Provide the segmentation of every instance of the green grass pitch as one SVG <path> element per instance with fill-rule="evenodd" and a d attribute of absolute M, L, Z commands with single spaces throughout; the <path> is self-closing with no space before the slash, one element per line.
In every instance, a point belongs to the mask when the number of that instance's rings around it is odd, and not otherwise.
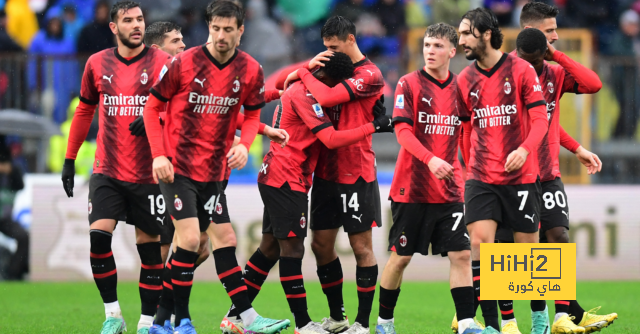
<path fill-rule="evenodd" d="M 103 306 L 94 283 L 0 283 L 0 334 L 24 333 L 98 333 L 104 319 Z M 405 282 L 395 311 L 396 329 L 399 334 L 426 333 L 451 333 L 449 329 L 454 310 L 448 284 L 444 282 Z M 581 305 L 586 309 L 602 305 L 601 313 L 618 312 L 619 320 L 601 332 L 606 334 L 629 333 L 640 333 L 640 314 L 637 301 L 640 296 L 640 282 L 578 282 L 577 292 Z M 219 283 L 200 282 L 196 281 L 192 291 L 190 311 L 199 334 L 220 333 L 219 324 L 231 302 Z M 275 282 L 265 284 L 253 307 L 262 315 L 274 318 L 292 318 L 280 284 Z M 119 299 L 128 327 L 128 333 L 135 333 L 140 310 L 137 282 L 119 283 Z M 309 311 L 313 320 L 319 321 L 328 314 L 327 302 L 318 283 L 306 283 Z M 355 282 L 347 282 L 344 287 L 345 305 L 349 318 L 353 321 L 357 312 L 357 299 Z M 515 312 L 522 333 L 530 333 L 530 311 L 527 301 L 515 301 Z M 370 322 L 373 326 L 377 318 L 378 302 L 377 290 Z M 550 316 L 553 320 L 554 305 L 549 301 Z M 292 327 L 283 333 L 294 333 Z"/>

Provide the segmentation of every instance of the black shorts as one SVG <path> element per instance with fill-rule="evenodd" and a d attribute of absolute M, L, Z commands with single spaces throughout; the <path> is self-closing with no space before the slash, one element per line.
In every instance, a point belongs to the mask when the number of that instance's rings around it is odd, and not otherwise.
<path fill-rule="evenodd" d="M 569 210 L 567 198 L 564 186 L 559 177 L 549 181 L 541 182 L 541 212 L 540 233 L 540 242 L 546 242 L 546 231 L 556 227 L 563 227 L 569 230 Z M 503 242 L 513 242 L 513 232 L 509 229 L 500 228 L 496 234 L 496 240 Z"/>
<path fill-rule="evenodd" d="M 292 190 L 287 181 L 283 186 L 278 188 L 259 183 L 258 186 L 262 200 L 264 204 L 263 225 L 262 233 L 268 233 L 273 234 L 276 239 L 286 239 L 292 237 L 305 238 L 307 235 L 308 205 L 308 198 L 306 193 Z"/>
<path fill-rule="evenodd" d="M 175 232 L 175 227 L 173 223 L 174 222 L 170 220 L 168 223 L 163 225 L 163 230 L 162 230 L 160 243 L 164 245 L 165 244 L 170 244 L 172 243 Z"/>
<path fill-rule="evenodd" d="M 494 185 L 475 180 L 467 180 L 465 187 L 465 203 L 466 207 L 465 218 L 466 224 L 468 225 L 477 221 L 490 219 L 498 222 L 498 227 L 509 228 L 516 232 L 531 233 L 538 231 L 540 219 L 540 200 L 541 186 L 539 180 L 534 183 L 517 185 Z"/>
<path fill-rule="evenodd" d="M 372 228 L 381 226 L 381 207 L 378 180 L 368 183 L 361 177 L 353 184 L 341 184 L 314 177 L 311 193 L 311 230 L 322 230 L 337 229 L 343 226 L 346 233 L 357 233 L 366 231 Z"/>
<path fill-rule="evenodd" d="M 179 220 L 190 218 L 198 218 L 201 232 L 206 232 L 210 223 L 229 223 L 230 219 L 227 207 L 227 203 L 226 196 L 224 192 L 228 181 L 210 182 L 199 182 L 175 173 L 174 182 L 168 184 L 160 181 L 160 188 L 168 204 L 169 212 L 174 219 Z"/>
<path fill-rule="evenodd" d="M 157 184 L 140 184 L 121 181 L 102 174 L 96 173 L 91 175 L 89 185 L 88 210 L 90 223 L 103 219 L 125 220 L 127 224 L 133 225 L 149 235 L 158 235 L 162 233 L 163 225 L 172 223 L 167 213 L 165 201 Z"/>
<path fill-rule="evenodd" d="M 432 254 L 440 254 L 444 257 L 450 251 L 470 250 L 470 239 L 463 219 L 464 213 L 464 204 L 460 203 L 437 204 L 419 203 L 399 203 L 391 201 L 391 208 L 393 219 L 393 224 L 389 233 L 389 250 L 403 256 L 410 256 L 416 253 L 427 255 L 431 243 Z"/>

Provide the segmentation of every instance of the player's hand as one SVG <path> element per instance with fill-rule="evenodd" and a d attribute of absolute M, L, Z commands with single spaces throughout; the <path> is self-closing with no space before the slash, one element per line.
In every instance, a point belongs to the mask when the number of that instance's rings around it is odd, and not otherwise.
<path fill-rule="evenodd" d="M 284 90 L 279 90 L 279 95 L 281 98 L 284 92 Z"/>
<path fill-rule="evenodd" d="M 73 197 L 74 182 L 75 172 L 75 159 L 65 159 L 62 171 L 62 176 L 61 178 L 63 183 L 63 187 L 66 193 L 69 198 Z"/>
<path fill-rule="evenodd" d="M 233 147 L 237 146 L 240 142 L 241 138 L 237 136 L 234 136 L 234 140 L 232 144 L 232 148 Z"/>
<path fill-rule="evenodd" d="M 555 47 L 551 46 L 553 45 L 547 41 L 547 48 L 548 48 L 545 54 L 544 59 L 547 61 L 552 61 L 553 59 L 553 55 L 556 50 Z"/>
<path fill-rule="evenodd" d="M 229 168 L 236 169 L 240 170 L 245 167 L 248 159 L 248 149 L 244 144 L 240 144 L 231 148 L 227 155 Z"/>
<path fill-rule="evenodd" d="M 519 170 L 524 164 L 529 154 L 525 148 L 519 147 L 518 149 L 511 152 L 508 157 L 505 166 L 505 171 L 509 173 L 513 171 Z"/>
<path fill-rule="evenodd" d="M 383 114 L 376 118 L 372 123 L 374 127 L 375 131 L 375 133 L 393 133 L 394 129 L 391 118 L 387 115 Z"/>
<path fill-rule="evenodd" d="M 276 142 L 276 143 L 281 145 L 283 149 L 288 143 L 290 137 L 286 130 L 282 129 L 275 129 L 269 126 L 265 126 L 265 128 L 263 132 L 265 136 L 267 136 L 271 141 Z"/>
<path fill-rule="evenodd" d="M 602 163 L 597 155 L 585 149 L 584 147 L 580 146 L 576 151 L 575 155 L 578 159 L 587 169 L 589 175 L 592 175 L 596 173 L 601 171 L 602 167 Z"/>
<path fill-rule="evenodd" d="M 444 179 L 449 180 L 453 179 L 454 175 L 454 168 L 450 164 L 443 160 L 435 156 L 430 159 L 428 166 L 431 172 L 440 180 Z"/>
<path fill-rule="evenodd" d="M 308 65 L 309 69 L 310 70 L 318 66 L 324 67 L 325 65 L 321 62 L 324 61 L 329 61 L 331 56 L 333 56 L 333 51 L 328 50 L 322 52 L 317 55 L 310 61 Z"/>
<path fill-rule="evenodd" d="M 129 127 L 130 133 L 134 136 L 140 137 L 145 135 L 146 131 L 143 116 L 139 116 L 138 118 L 131 123 L 130 123 Z"/>
<path fill-rule="evenodd" d="M 286 90 L 289 84 L 299 79 L 299 77 L 297 71 L 297 70 L 288 75 L 284 83 L 284 89 Z"/>
<path fill-rule="evenodd" d="M 381 95 L 380 99 L 378 99 L 375 103 L 373 108 L 373 112 L 374 118 L 376 118 L 382 115 L 385 115 L 386 113 L 386 108 L 384 105 L 384 95 Z"/>
<path fill-rule="evenodd" d="M 166 156 L 160 156 L 153 159 L 153 177 L 155 182 L 159 184 L 159 180 L 165 183 L 173 183 L 174 179 L 174 170 L 172 164 Z"/>

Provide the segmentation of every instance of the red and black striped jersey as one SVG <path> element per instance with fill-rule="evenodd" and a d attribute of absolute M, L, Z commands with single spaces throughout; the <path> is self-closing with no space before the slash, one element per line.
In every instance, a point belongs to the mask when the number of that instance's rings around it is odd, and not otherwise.
<path fill-rule="evenodd" d="M 97 149 L 94 164 L 94 173 L 100 173 L 122 181 L 136 183 L 153 183 L 152 170 L 152 158 L 149 144 L 146 137 L 137 137 L 130 134 L 129 124 L 142 115 L 150 90 L 170 55 L 161 50 L 145 47 L 141 53 L 128 60 L 119 55 L 116 48 L 106 49 L 91 56 L 86 64 L 81 86 L 80 99 L 83 103 L 90 105 L 98 105 L 99 119 L 99 129 L 97 139 Z"/>
<path fill-rule="evenodd" d="M 460 163 L 458 159 L 458 147 L 462 129 L 458 106 L 459 102 L 456 84 L 456 75 L 450 72 L 447 81 L 441 83 L 422 69 L 403 76 L 398 82 L 395 94 L 393 117 L 394 124 L 405 123 L 411 126 L 413 135 L 418 139 L 419 143 L 435 156 L 445 161 L 454 167 L 454 180 L 439 180 L 429 169 L 427 163 L 422 161 L 404 148 L 400 148 L 390 192 L 389 199 L 395 202 L 408 203 L 464 203 L 464 183 Z"/>
<path fill-rule="evenodd" d="M 373 107 L 382 94 L 384 82 L 381 72 L 377 66 L 367 58 L 355 64 L 355 69 L 353 77 L 342 82 L 349 94 L 349 101 L 325 109 L 334 126 L 337 131 L 356 128 L 364 124 L 372 122 L 374 118 L 372 111 Z M 372 137 L 368 136 L 367 138 L 355 144 L 331 150 L 323 146 L 315 172 L 315 176 L 333 182 L 345 184 L 353 184 L 361 177 L 367 182 L 372 182 L 377 178 L 376 169 L 375 153 L 372 148 Z M 318 92 L 314 92 L 314 96 L 318 96 Z"/>
<path fill-rule="evenodd" d="M 200 182 L 227 181 L 231 171 L 228 166 L 226 156 L 232 145 L 236 128 L 237 116 L 242 106 L 246 110 L 257 110 L 265 106 L 264 93 L 264 77 L 262 68 L 259 63 L 246 53 L 238 50 L 226 63 L 220 64 L 204 46 L 194 47 L 176 56 L 169 62 L 160 79 L 151 89 L 151 93 L 162 102 L 169 102 L 167 110 L 164 131 L 164 141 L 167 155 L 172 161 L 176 173 Z"/>
<path fill-rule="evenodd" d="M 457 77 L 457 88 L 461 102 L 460 115 L 471 118 L 472 126 L 470 155 L 468 172 L 469 178 L 492 184 L 507 184 L 511 185 L 533 183 L 538 178 L 539 170 L 537 156 L 539 141 L 526 142 L 535 120 L 546 119 L 544 110 L 546 105 L 539 80 L 533 67 L 524 60 L 509 54 L 503 54 L 497 64 L 491 70 L 483 70 L 475 62 L 464 69 Z M 505 167 L 508 155 L 521 146 L 530 153 L 523 166 L 518 170 L 507 173 Z M 543 136 L 543 132 L 533 137 Z M 548 128 L 544 128 L 545 134 Z"/>
<path fill-rule="evenodd" d="M 289 143 L 283 148 L 279 144 L 272 142 L 269 151 L 265 157 L 257 179 L 259 183 L 279 188 L 287 181 L 292 190 L 308 193 L 312 183 L 312 175 L 315 169 L 322 144 L 315 134 L 321 130 L 333 125 L 316 100 L 302 82 L 294 82 L 281 97 L 281 106 L 274 115 L 272 127 L 276 128 L 285 129 L 290 135 Z"/>

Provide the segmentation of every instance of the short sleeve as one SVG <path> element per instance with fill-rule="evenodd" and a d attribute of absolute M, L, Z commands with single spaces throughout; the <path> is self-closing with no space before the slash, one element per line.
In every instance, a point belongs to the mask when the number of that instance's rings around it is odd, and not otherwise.
<path fill-rule="evenodd" d="M 171 97 L 180 89 L 180 84 L 182 61 L 181 57 L 173 57 L 163 66 L 153 87 L 151 88 L 150 93 L 163 102 L 168 102 Z"/>
<path fill-rule="evenodd" d="M 265 105 L 265 90 L 264 75 L 262 67 L 263 66 L 257 65 L 257 73 L 253 78 L 250 84 L 250 88 L 249 93 L 247 98 L 243 104 L 245 110 L 257 110 L 263 108 Z"/>
<path fill-rule="evenodd" d="M 535 107 L 542 105 L 547 105 L 542 92 L 542 88 L 537 75 L 533 67 L 527 64 L 527 66 L 524 66 L 522 75 L 523 75 L 522 81 L 523 85 L 522 90 L 522 99 L 527 109 L 528 110 Z"/>
<path fill-rule="evenodd" d="M 394 103 L 393 116 L 392 120 L 394 124 L 401 122 L 407 123 L 412 126 L 414 125 L 415 116 L 414 112 L 413 99 L 412 89 L 408 80 L 401 78 L 398 83 L 396 89 L 394 99 Z"/>
<path fill-rule="evenodd" d="M 377 67 L 367 66 L 364 68 L 356 71 L 353 77 L 343 81 L 342 83 L 349 93 L 350 99 L 351 101 L 362 98 L 365 98 L 378 95 L 382 93 L 384 86 L 384 80 L 380 71 Z"/>
<path fill-rule="evenodd" d="M 81 83 L 81 88 L 80 95 L 79 99 L 84 103 L 90 105 L 98 105 L 100 100 L 98 88 L 96 86 L 92 64 L 93 57 L 87 61 L 83 75 Z"/>
<path fill-rule="evenodd" d="M 306 93 L 304 97 L 298 98 L 296 96 L 292 96 L 291 102 L 291 106 L 293 110 L 302 120 L 305 124 L 314 134 L 328 127 L 333 126 L 328 116 L 320 105 L 312 96 L 306 96 Z"/>

